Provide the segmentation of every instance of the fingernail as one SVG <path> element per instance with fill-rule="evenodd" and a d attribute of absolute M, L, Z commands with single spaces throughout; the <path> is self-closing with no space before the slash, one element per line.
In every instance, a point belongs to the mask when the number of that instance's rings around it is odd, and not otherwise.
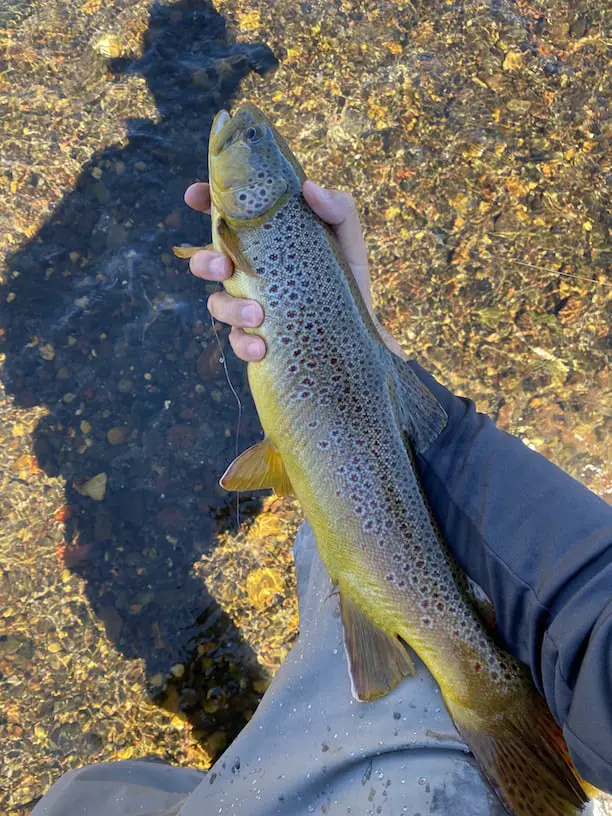
<path fill-rule="evenodd" d="M 262 357 L 262 353 L 261 346 L 260 342 L 256 340 L 252 340 L 247 343 L 247 350 L 248 356 L 254 358 L 258 358 Z"/>
<path fill-rule="evenodd" d="M 251 326 L 256 326 L 259 321 L 259 317 L 258 310 L 255 306 L 251 305 L 247 305 L 242 307 L 240 313 L 242 322 L 246 325 Z"/>
<path fill-rule="evenodd" d="M 209 272 L 215 279 L 219 280 L 225 276 L 226 272 L 226 265 L 225 256 L 219 255 L 210 260 L 209 265 Z"/>
<path fill-rule="evenodd" d="M 321 187 L 315 183 L 313 183 L 314 188 L 316 196 L 321 200 L 328 200 L 331 196 L 330 191 Z"/>

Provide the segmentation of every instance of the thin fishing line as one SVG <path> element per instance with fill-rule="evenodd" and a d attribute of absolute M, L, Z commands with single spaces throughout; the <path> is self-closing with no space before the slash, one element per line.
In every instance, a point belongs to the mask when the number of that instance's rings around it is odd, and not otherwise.
<path fill-rule="evenodd" d="M 242 411 L 242 403 L 238 394 L 232 382 L 230 377 L 224 352 L 217 330 L 216 330 L 214 317 L 210 313 L 211 327 L 217 343 L 220 354 L 220 361 L 223 367 L 227 382 L 232 393 L 237 402 L 238 410 L 238 414 L 235 433 L 235 458 L 238 458 L 239 446 L 239 436 L 241 427 Z M 240 527 L 240 493 L 236 490 L 236 516 L 237 532 Z"/>
<path fill-rule="evenodd" d="M 561 271 L 549 269 L 525 262 L 513 259 L 504 258 L 503 260 L 511 261 L 510 262 L 550 274 L 573 278 L 590 282 L 610 286 L 612 284 L 605 281 L 600 281 L 596 279 Z M 501 256 L 495 256 L 499 258 Z"/>

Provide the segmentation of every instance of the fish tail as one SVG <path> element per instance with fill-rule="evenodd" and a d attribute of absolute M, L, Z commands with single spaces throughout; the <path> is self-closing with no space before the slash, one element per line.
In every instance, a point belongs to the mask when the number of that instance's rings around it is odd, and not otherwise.
<path fill-rule="evenodd" d="M 485 719 L 475 711 L 459 704 L 447 701 L 450 712 L 459 731 L 478 760 L 491 785 L 511 816 L 578 816 L 590 797 L 587 784 L 582 782 L 571 760 L 561 731 L 552 717 L 543 699 L 534 691 L 513 696 L 496 720 Z"/>

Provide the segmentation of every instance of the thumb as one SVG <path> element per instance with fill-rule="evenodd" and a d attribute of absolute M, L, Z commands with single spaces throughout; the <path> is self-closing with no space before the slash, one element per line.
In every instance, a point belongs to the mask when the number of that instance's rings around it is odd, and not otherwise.
<path fill-rule="evenodd" d="M 303 186 L 303 195 L 308 204 L 321 219 L 333 227 L 338 239 L 345 257 L 352 269 L 358 284 L 367 303 L 371 302 L 369 287 L 369 279 L 367 249 L 354 200 L 351 195 L 343 191 L 323 189 L 311 181 L 306 181 Z"/>

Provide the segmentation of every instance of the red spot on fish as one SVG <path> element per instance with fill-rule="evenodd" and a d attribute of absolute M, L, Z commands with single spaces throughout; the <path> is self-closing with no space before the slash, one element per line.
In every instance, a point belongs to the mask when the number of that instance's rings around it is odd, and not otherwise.
<path fill-rule="evenodd" d="M 425 599 L 421 602 L 421 606 L 423 609 L 427 609 L 429 605 L 429 601 L 426 599 Z"/>
<path fill-rule="evenodd" d="M 482 667 L 480 663 L 476 663 L 474 667 L 475 672 L 480 672 Z"/>

